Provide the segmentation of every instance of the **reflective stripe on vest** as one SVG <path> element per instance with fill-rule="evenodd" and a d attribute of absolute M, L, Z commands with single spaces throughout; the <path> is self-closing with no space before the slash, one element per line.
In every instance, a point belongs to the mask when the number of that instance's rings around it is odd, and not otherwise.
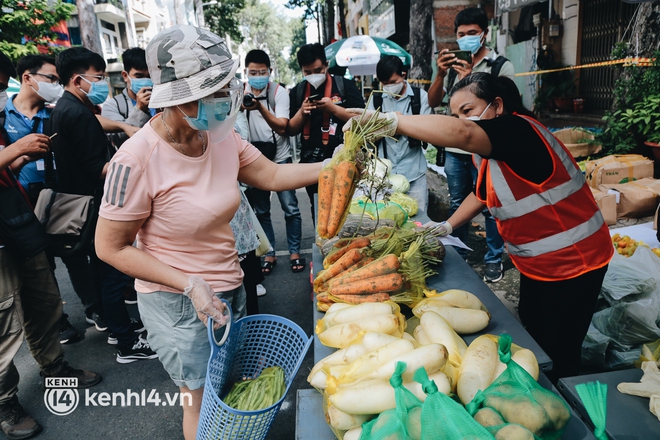
<path fill-rule="evenodd" d="M 534 121 L 528 120 L 536 128 L 560 159 L 562 164 L 570 177 L 569 181 L 540 193 L 530 195 L 520 200 L 516 200 L 504 177 L 498 163 L 492 159 L 489 163 L 489 169 L 491 181 L 498 198 L 504 207 L 490 207 L 491 214 L 501 220 L 506 220 L 519 217 L 532 212 L 544 206 L 553 205 L 579 191 L 582 187 L 581 171 L 574 165 L 572 160 L 553 136 Z"/>
<path fill-rule="evenodd" d="M 507 249 L 509 254 L 524 257 L 534 257 L 563 249 L 588 237 L 595 233 L 602 227 L 604 220 L 599 209 L 589 220 L 575 227 L 557 234 L 525 244 L 517 245 L 507 242 Z"/>

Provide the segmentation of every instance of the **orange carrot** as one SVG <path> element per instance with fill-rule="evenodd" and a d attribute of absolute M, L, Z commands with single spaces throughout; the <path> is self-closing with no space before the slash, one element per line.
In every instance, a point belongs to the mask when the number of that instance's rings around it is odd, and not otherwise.
<path fill-rule="evenodd" d="M 325 258 L 323 262 L 324 268 L 327 268 L 335 262 L 343 255 L 348 251 L 352 249 L 356 249 L 363 248 L 371 244 L 370 239 L 363 237 L 355 239 L 345 246 L 333 251 Z"/>
<path fill-rule="evenodd" d="M 382 292 L 381 293 L 369 294 L 359 295 L 361 294 L 353 295 L 332 295 L 331 298 L 336 302 L 340 302 L 354 304 L 358 304 L 368 302 L 382 302 L 390 300 L 390 294 Z"/>
<path fill-rule="evenodd" d="M 393 292 L 401 289 L 404 283 L 404 277 L 398 273 L 391 273 L 389 274 L 357 281 L 352 283 L 336 284 L 331 284 L 328 290 L 328 294 L 334 296 L 339 295 L 368 294 L 384 292 Z"/>
<path fill-rule="evenodd" d="M 320 284 L 336 276 L 351 266 L 359 261 L 362 257 L 362 253 L 357 249 L 352 249 L 343 255 L 340 259 L 327 269 L 319 273 L 314 283 L 316 286 L 317 282 Z"/>
<path fill-rule="evenodd" d="M 332 200 L 332 195 L 335 177 L 335 169 L 328 167 L 321 170 L 318 182 L 318 201 L 317 230 L 320 237 L 327 238 L 327 226 Z"/>
<path fill-rule="evenodd" d="M 338 241 L 334 243 L 333 248 L 341 248 L 349 244 L 355 238 L 351 237 L 347 237 L 349 238 L 342 238 L 338 240 Z"/>
<path fill-rule="evenodd" d="M 353 192 L 357 173 L 357 168 L 352 162 L 342 162 L 335 167 L 335 173 L 334 186 L 332 192 L 332 201 L 327 226 L 327 237 L 321 237 L 326 238 L 334 237 L 338 231 Z"/>
<path fill-rule="evenodd" d="M 381 257 L 344 277 L 338 278 L 330 283 L 333 284 L 350 284 L 356 281 L 363 280 L 388 274 L 395 272 L 399 269 L 400 265 L 398 257 L 393 254 L 389 254 Z"/>
<path fill-rule="evenodd" d="M 347 269 L 343 272 L 339 274 L 335 277 L 332 279 L 339 279 L 369 264 L 375 260 L 373 257 L 365 257 L 367 258 L 363 258 L 355 264 Z"/>

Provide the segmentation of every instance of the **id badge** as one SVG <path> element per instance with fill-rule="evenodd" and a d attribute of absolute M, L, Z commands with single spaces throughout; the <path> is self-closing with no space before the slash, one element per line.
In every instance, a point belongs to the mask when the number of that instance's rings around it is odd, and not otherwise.
<path fill-rule="evenodd" d="M 331 123 L 329 126 L 329 135 L 334 136 L 335 136 L 338 124 L 336 123 Z"/>
<path fill-rule="evenodd" d="M 36 161 L 36 167 L 37 171 L 45 171 L 45 163 L 43 159 L 40 159 Z"/>

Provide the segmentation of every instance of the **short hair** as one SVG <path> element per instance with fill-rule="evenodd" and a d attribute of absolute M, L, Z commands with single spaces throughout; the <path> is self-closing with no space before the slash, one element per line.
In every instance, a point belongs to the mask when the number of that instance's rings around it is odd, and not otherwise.
<path fill-rule="evenodd" d="M 74 75 L 83 73 L 92 67 L 100 71 L 105 71 L 106 65 L 105 61 L 101 55 L 83 47 L 75 47 L 67 49 L 60 53 L 56 59 L 56 66 L 58 75 L 60 78 L 60 83 L 66 86 Z"/>
<path fill-rule="evenodd" d="M 135 48 L 130 48 L 123 52 L 122 57 L 122 61 L 124 69 L 127 73 L 132 69 L 139 70 L 147 70 L 148 68 L 146 60 L 146 55 L 145 50 L 139 47 L 133 47 Z"/>
<path fill-rule="evenodd" d="M 21 58 L 18 63 L 16 68 L 18 80 L 22 83 L 22 76 L 27 70 L 30 74 L 34 74 L 45 64 L 50 64 L 55 66 L 55 58 L 40 54 L 35 55 L 27 55 Z"/>
<path fill-rule="evenodd" d="M 323 64 L 327 64 L 327 60 L 324 48 L 320 43 L 313 43 L 304 45 L 298 50 L 297 55 L 297 60 L 300 67 L 312 64 L 317 60 L 321 60 Z"/>
<path fill-rule="evenodd" d="M 248 52 L 245 58 L 245 65 L 246 69 L 250 63 L 260 64 L 264 64 L 269 68 L 271 67 L 269 55 L 265 51 L 257 49 L 255 49 Z"/>
<path fill-rule="evenodd" d="M 535 117 L 533 113 L 524 107 L 519 91 L 514 81 L 507 77 L 496 77 L 490 73 L 482 72 L 476 72 L 467 76 L 461 80 L 450 90 L 449 95 L 450 100 L 456 92 L 465 89 L 474 95 L 490 104 L 495 98 L 500 97 L 503 102 L 505 112 L 509 114 L 516 113 L 531 117 Z"/>
<path fill-rule="evenodd" d="M 11 60 L 0 50 L 0 71 L 10 77 L 16 77 L 16 70 Z"/>
<path fill-rule="evenodd" d="M 475 24 L 479 26 L 482 30 L 486 30 L 488 26 L 488 18 L 486 13 L 484 9 L 480 8 L 466 8 L 459 12 L 456 16 L 454 22 L 454 32 L 456 33 L 459 26 L 464 25 L 470 25 Z"/>
<path fill-rule="evenodd" d="M 377 64 L 376 69 L 377 77 L 381 82 L 389 80 L 394 73 L 396 73 L 401 76 L 403 76 L 403 63 L 399 57 L 391 55 L 387 55 L 382 57 Z"/>

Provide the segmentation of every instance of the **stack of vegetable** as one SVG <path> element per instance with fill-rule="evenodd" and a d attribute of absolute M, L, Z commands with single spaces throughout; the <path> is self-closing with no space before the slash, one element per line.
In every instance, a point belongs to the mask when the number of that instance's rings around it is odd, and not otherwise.
<path fill-rule="evenodd" d="M 227 405 L 235 409 L 243 411 L 254 411 L 270 407 L 279 401 L 286 391 L 286 386 L 284 378 L 284 370 L 279 366 L 272 366 L 264 369 L 259 376 L 253 379 L 247 378 L 241 381 L 234 383 L 231 389 L 223 401 Z"/>
<path fill-rule="evenodd" d="M 612 236 L 612 241 L 618 254 L 625 257 L 629 257 L 633 255 L 638 246 L 647 246 L 644 242 L 635 240 L 630 237 L 626 235 L 622 236 L 617 233 Z M 652 251 L 656 256 L 660 257 L 660 248 L 652 248 Z"/>
<path fill-rule="evenodd" d="M 334 302 L 354 303 L 392 301 L 413 305 L 423 298 L 423 292 L 426 288 L 425 279 L 435 273 L 430 266 L 438 263 L 440 258 L 444 255 L 444 249 L 435 229 L 415 230 L 406 230 L 390 228 L 380 228 L 370 236 L 338 240 L 324 260 L 324 269 L 319 272 L 314 282 L 314 291 L 317 296 L 317 307 L 323 312 Z"/>

